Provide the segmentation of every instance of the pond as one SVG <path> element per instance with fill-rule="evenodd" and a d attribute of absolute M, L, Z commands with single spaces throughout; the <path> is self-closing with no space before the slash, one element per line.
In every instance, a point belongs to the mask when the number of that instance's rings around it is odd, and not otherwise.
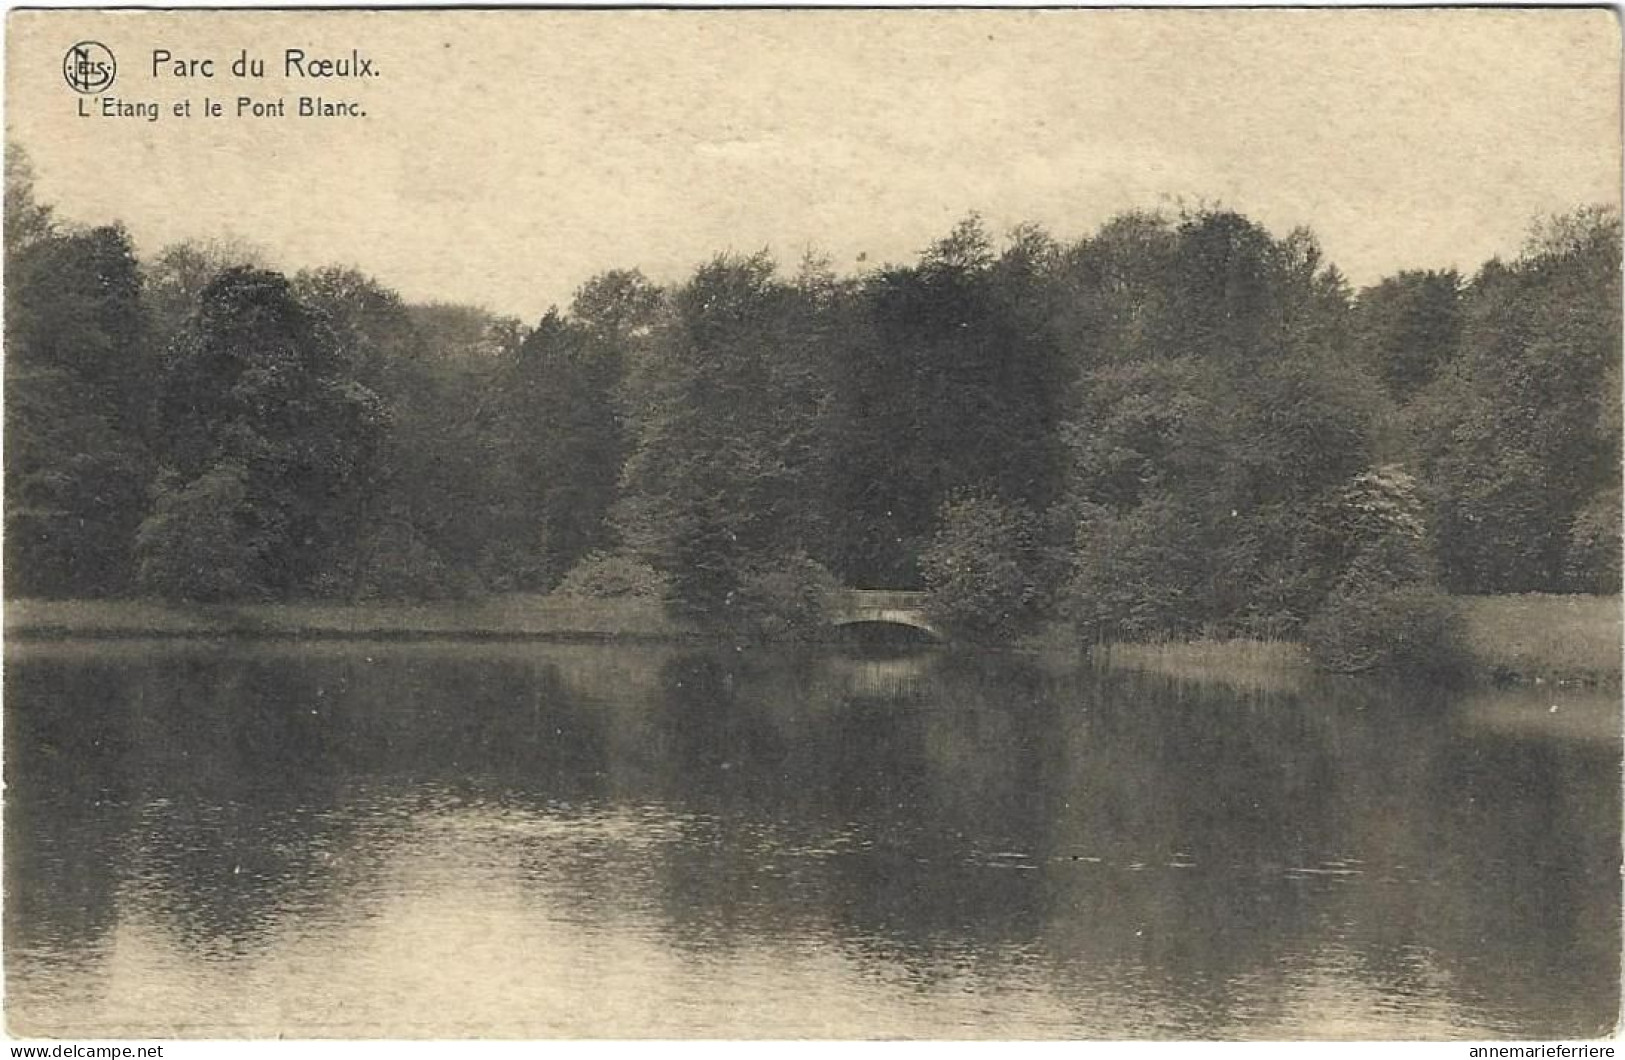
<path fill-rule="evenodd" d="M 1573 1038 L 1608 1033 L 1620 1004 L 1620 742 L 1612 693 L 1547 704 L 1545 693 L 1460 695 L 1341 682 L 1275 689 L 1192 683 L 1053 660 L 934 649 L 890 656 L 562 644 L 150 642 L 11 643 L 6 650 L 5 963 L 12 1034 L 81 1037 Z M 1588 713 L 1601 723 L 1547 724 Z"/>

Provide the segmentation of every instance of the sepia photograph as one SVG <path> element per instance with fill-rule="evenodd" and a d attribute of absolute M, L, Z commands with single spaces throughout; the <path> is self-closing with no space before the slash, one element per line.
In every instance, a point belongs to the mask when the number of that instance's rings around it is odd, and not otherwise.
<path fill-rule="evenodd" d="M 1572 1043 L 1508 1055 L 1610 1057 L 1622 1016 L 1621 24 L 1614 8 L 433 8 L 10 9 L 4 23 L 3 948 L 5 1036 L 77 1057 L 110 1040 L 142 1059 L 217 1041 L 1413 1042 Z"/>

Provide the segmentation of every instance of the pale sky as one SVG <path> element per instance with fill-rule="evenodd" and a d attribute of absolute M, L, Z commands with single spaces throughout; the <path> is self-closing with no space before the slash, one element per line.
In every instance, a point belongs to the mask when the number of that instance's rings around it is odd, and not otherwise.
<path fill-rule="evenodd" d="M 593 12 L 12 12 L 8 20 L 6 125 L 34 160 L 39 196 L 75 222 L 124 221 L 144 255 L 181 238 L 232 235 L 260 245 L 277 266 L 355 265 L 412 299 L 470 302 L 531 321 L 599 270 L 637 265 L 657 281 L 677 280 L 717 251 L 771 249 L 787 269 L 816 247 L 842 272 L 909 259 L 974 209 L 998 232 L 1027 219 L 1071 240 L 1125 209 L 1219 201 L 1283 233 L 1306 224 L 1356 284 L 1405 267 L 1475 267 L 1490 255 L 1515 255 L 1533 216 L 1620 198 L 1620 32 L 1608 10 Z M 163 106 L 157 122 L 95 115 L 101 96 L 76 94 L 62 76 L 68 46 L 86 39 L 106 44 L 120 66 L 106 97 Z M 366 118 L 233 118 L 236 96 L 357 100 Z M 380 76 L 362 81 L 285 79 L 283 51 L 372 59 Z M 214 79 L 152 76 L 151 53 L 216 60 Z M 240 48 L 267 62 L 262 81 L 230 76 Z M 226 117 L 201 116 L 204 96 L 225 102 Z M 197 111 L 181 120 L 169 108 L 189 97 Z"/>

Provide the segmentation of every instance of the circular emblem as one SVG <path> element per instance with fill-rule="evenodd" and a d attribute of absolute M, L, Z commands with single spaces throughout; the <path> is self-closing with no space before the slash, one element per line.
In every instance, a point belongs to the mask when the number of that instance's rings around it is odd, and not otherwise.
<path fill-rule="evenodd" d="M 63 73 L 67 84 L 76 91 L 85 94 L 92 94 L 104 91 L 112 85 L 116 76 L 116 62 L 112 52 L 103 44 L 93 41 L 82 41 L 70 47 L 63 59 Z"/>

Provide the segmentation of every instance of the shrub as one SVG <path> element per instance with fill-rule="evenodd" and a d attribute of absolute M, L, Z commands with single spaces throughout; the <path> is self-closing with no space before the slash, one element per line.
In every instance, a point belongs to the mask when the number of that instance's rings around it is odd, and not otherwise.
<path fill-rule="evenodd" d="M 823 632 L 829 616 L 832 596 L 839 588 L 839 582 L 828 569 L 802 552 L 787 556 L 754 561 L 743 570 L 725 608 L 728 623 L 737 635 L 771 641 L 797 641 L 814 639 Z"/>
<path fill-rule="evenodd" d="M 559 559 L 548 545 L 545 534 L 538 531 L 528 543 L 500 541 L 484 546 L 476 556 L 475 567 L 478 582 L 489 592 L 547 592 L 556 585 L 562 573 Z"/>
<path fill-rule="evenodd" d="M 1570 529 L 1565 564 L 1565 574 L 1572 589 L 1579 592 L 1606 594 L 1619 593 L 1621 584 L 1621 495 L 1618 489 L 1602 491 L 1579 512 Z"/>
<path fill-rule="evenodd" d="M 1350 674 L 1385 672 L 1403 676 L 1442 680 L 1457 679 L 1466 672 L 1467 659 L 1463 621 L 1453 600 L 1433 587 L 1413 585 L 1371 590 L 1341 590 L 1331 595 L 1304 630 L 1311 657 L 1319 667 L 1330 672 Z"/>
<path fill-rule="evenodd" d="M 1434 574 L 1430 558 L 1431 546 L 1424 503 L 1416 480 L 1399 465 L 1389 464 L 1356 476 L 1340 496 L 1340 529 L 1350 548 L 1349 560 L 1341 576 L 1342 589 L 1370 591 L 1430 581 Z"/>
<path fill-rule="evenodd" d="M 954 632 L 974 640 L 1002 640 L 1021 632 L 1032 620 L 1041 594 L 1038 568 L 1041 562 L 1036 521 L 1028 509 L 980 494 L 964 494 L 947 501 L 940 514 L 938 530 L 919 558 L 929 594 L 927 607 L 933 618 Z"/>
<path fill-rule="evenodd" d="M 667 577 L 633 553 L 593 551 L 584 556 L 565 575 L 555 592 L 559 595 L 580 598 L 662 601 L 667 597 L 669 586 Z"/>

